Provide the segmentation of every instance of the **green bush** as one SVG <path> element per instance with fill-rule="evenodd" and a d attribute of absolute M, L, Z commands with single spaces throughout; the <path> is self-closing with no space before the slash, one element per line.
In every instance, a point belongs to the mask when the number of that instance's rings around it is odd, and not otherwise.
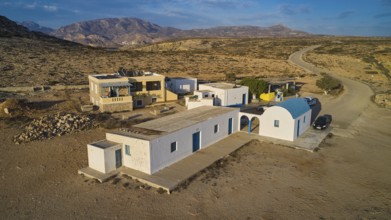
<path fill-rule="evenodd" d="M 249 88 L 249 92 L 257 97 L 262 93 L 265 92 L 268 87 L 268 82 L 267 82 L 263 80 L 251 78 L 246 78 L 242 80 L 240 84 L 243 85 L 248 86 Z"/>
<path fill-rule="evenodd" d="M 320 79 L 316 81 L 316 85 L 321 89 L 323 90 L 326 95 L 332 91 L 332 90 L 336 90 L 340 89 L 342 85 L 341 82 L 341 81 L 326 74 L 322 73 L 323 77 Z"/>

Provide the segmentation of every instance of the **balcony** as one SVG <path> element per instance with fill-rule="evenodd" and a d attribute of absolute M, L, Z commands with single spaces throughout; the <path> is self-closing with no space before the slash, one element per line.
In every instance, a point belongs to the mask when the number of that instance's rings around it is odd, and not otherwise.
<path fill-rule="evenodd" d="M 106 97 L 102 96 L 104 97 L 100 97 L 100 104 L 108 104 L 125 103 L 132 103 L 132 96 L 127 96 L 111 97 Z"/>

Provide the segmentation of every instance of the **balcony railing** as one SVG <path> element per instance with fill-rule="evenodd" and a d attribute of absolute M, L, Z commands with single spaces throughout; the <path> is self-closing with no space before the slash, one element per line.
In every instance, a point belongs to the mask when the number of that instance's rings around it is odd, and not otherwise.
<path fill-rule="evenodd" d="M 121 103 L 132 102 L 132 96 L 121 96 L 117 97 L 100 97 L 100 103 L 103 104 Z"/>

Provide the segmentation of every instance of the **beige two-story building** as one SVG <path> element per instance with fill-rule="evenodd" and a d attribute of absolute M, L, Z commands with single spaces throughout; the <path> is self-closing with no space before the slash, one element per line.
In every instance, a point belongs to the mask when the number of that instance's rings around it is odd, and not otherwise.
<path fill-rule="evenodd" d="M 174 93 L 166 89 L 165 84 L 165 76 L 159 74 L 148 72 L 138 72 L 134 74 L 122 74 L 118 73 L 110 74 L 101 74 L 89 75 L 90 100 L 94 105 L 98 106 L 101 112 L 131 111 L 135 108 L 139 108 L 154 103 L 172 101 L 177 100 L 177 94 Z"/>

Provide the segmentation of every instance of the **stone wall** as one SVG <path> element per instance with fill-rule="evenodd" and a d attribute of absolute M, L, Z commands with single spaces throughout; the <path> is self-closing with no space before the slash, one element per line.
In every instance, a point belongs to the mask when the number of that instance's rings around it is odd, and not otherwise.
<path fill-rule="evenodd" d="M 114 104 L 110 104 L 100 105 L 100 111 L 103 112 L 115 112 L 132 111 L 133 109 L 133 104 L 131 103 L 112 103 Z"/>

